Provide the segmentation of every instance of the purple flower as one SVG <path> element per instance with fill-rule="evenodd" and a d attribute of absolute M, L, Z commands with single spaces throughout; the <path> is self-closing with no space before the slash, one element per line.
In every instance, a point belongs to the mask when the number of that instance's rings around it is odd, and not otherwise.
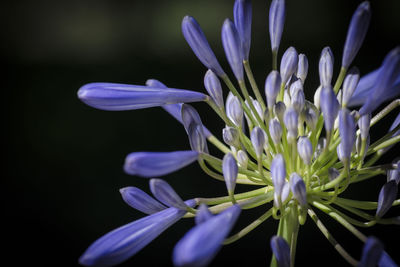
<path fill-rule="evenodd" d="M 304 163 L 308 165 L 311 163 L 311 159 L 313 154 L 313 150 L 312 145 L 308 137 L 304 136 L 303 136 L 299 138 L 297 145 L 297 149 L 300 156 Z"/>
<path fill-rule="evenodd" d="M 280 72 L 282 80 L 282 83 L 286 84 L 286 83 L 289 79 L 295 72 L 297 68 L 298 62 L 298 55 L 296 49 L 293 47 L 289 47 L 285 52 L 282 57 L 280 68 Z"/>
<path fill-rule="evenodd" d="M 326 47 L 322 50 L 319 62 L 319 70 L 320 82 L 323 87 L 331 86 L 331 82 L 333 73 L 333 69 L 334 59 L 333 54 L 330 48 Z"/>
<path fill-rule="evenodd" d="M 280 195 L 281 195 L 284 184 L 285 184 L 286 170 L 285 162 L 283 156 L 280 154 L 276 154 L 271 164 L 271 176 L 275 191 L 276 196 L 279 200 Z"/>
<path fill-rule="evenodd" d="M 191 106 L 187 104 L 183 104 L 181 112 L 182 118 L 182 122 L 188 135 L 190 144 L 192 149 L 199 152 L 208 152 L 207 142 L 204 131 L 204 127 L 197 111 Z"/>
<path fill-rule="evenodd" d="M 342 104 L 345 108 L 350 100 L 351 100 L 352 96 L 356 89 L 359 81 L 360 76 L 359 71 L 356 67 L 352 67 L 346 76 L 343 83 L 342 100 Z"/>
<path fill-rule="evenodd" d="M 135 187 L 126 187 L 121 189 L 120 188 L 120 192 L 124 201 L 130 206 L 142 212 L 147 214 L 151 214 L 156 213 L 165 209 L 166 209 L 166 207 L 156 200 L 140 189 Z"/>
<path fill-rule="evenodd" d="M 367 32 L 369 26 L 371 15 L 370 5 L 368 1 L 363 1 L 358 7 L 354 13 L 351 20 L 348 30 L 342 58 L 342 66 L 347 69 L 352 62 L 359 50 L 363 42 Z"/>
<path fill-rule="evenodd" d="M 239 150 L 237 153 L 237 159 L 238 163 L 242 168 L 247 169 L 248 163 L 249 158 L 248 158 L 247 154 L 243 150 Z"/>
<path fill-rule="evenodd" d="M 203 204 L 200 204 L 197 210 L 196 217 L 195 216 L 195 221 L 196 225 L 200 224 L 207 221 L 209 219 L 213 217 L 213 215 L 209 210 L 206 204 L 202 203 Z"/>
<path fill-rule="evenodd" d="M 242 53 L 244 61 L 249 59 L 249 55 L 251 40 L 251 34 L 252 12 L 252 6 L 250 0 L 236 0 L 234 6 L 233 14 L 234 16 L 234 20 L 235 26 L 237 30 L 241 40 Z"/>
<path fill-rule="evenodd" d="M 263 152 L 263 148 L 265 144 L 266 140 L 265 139 L 265 133 L 260 127 L 256 126 L 256 128 L 255 126 L 251 132 L 251 136 L 250 134 L 252 144 L 254 148 L 256 154 L 259 159 L 261 159 Z"/>
<path fill-rule="evenodd" d="M 361 116 L 358 121 L 358 126 L 360 130 L 360 132 L 362 139 L 366 139 L 369 135 L 370 124 L 371 120 L 371 114 L 366 114 L 362 116 Z"/>
<path fill-rule="evenodd" d="M 116 265 L 124 261 L 134 255 L 152 241 L 164 231 L 185 215 L 186 211 L 174 208 L 169 208 L 145 217 L 120 227 L 106 234 L 93 243 L 84 253 L 79 259 L 79 263 L 86 266 L 111 266 Z M 189 200 L 184 203 L 191 207 L 195 206 L 195 200 Z"/>
<path fill-rule="evenodd" d="M 128 155 L 125 160 L 124 168 L 125 172 L 131 175 L 136 175 L 144 177 L 158 177 L 173 172 L 182 168 L 190 164 L 195 161 L 198 157 L 198 151 L 175 151 L 173 152 L 134 152 Z"/>
<path fill-rule="evenodd" d="M 375 267 L 378 263 L 381 257 L 384 250 L 383 249 L 383 244 L 376 238 L 372 236 L 368 238 L 364 245 L 361 259 L 358 265 L 358 267 Z"/>
<path fill-rule="evenodd" d="M 200 61 L 209 69 L 210 69 L 220 77 L 226 75 L 215 56 L 215 55 L 210 47 L 208 42 L 199 24 L 193 17 L 189 16 L 185 16 L 182 22 L 182 32 L 186 40 L 193 51 Z"/>
<path fill-rule="evenodd" d="M 323 87 L 321 91 L 320 98 L 320 106 L 324 117 L 324 121 L 325 129 L 328 133 L 331 131 L 334 125 L 334 122 L 338 114 L 339 108 L 339 104 L 335 94 L 330 86 L 328 87 Z"/>
<path fill-rule="evenodd" d="M 150 187 L 151 191 L 156 198 L 161 202 L 167 206 L 177 208 L 186 211 L 188 207 L 185 203 L 168 183 L 161 179 L 151 179 L 150 182 Z"/>
<path fill-rule="evenodd" d="M 273 139 L 274 144 L 279 144 L 281 140 L 282 134 L 282 127 L 278 119 L 276 118 L 269 120 L 269 130 L 272 141 Z"/>
<path fill-rule="evenodd" d="M 298 202 L 301 206 L 306 206 L 307 204 L 307 196 L 306 187 L 304 182 L 302 178 L 296 173 L 292 173 L 290 176 L 290 187 L 293 194 L 293 196 Z"/>
<path fill-rule="evenodd" d="M 271 45 L 272 51 L 277 51 L 279 47 L 284 26 L 285 14 L 285 1 L 283 0 L 273 0 L 270 6 L 269 15 L 269 30 L 271 42 Z"/>
<path fill-rule="evenodd" d="M 236 161 L 234 157 L 231 153 L 227 153 L 223 158 L 222 167 L 223 174 L 225 181 L 227 189 L 230 195 L 233 194 L 236 184 L 236 182 L 238 174 L 238 167 Z"/>
<path fill-rule="evenodd" d="M 242 81 L 244 80 L 243 71 L 243 58 L 241 44 L 241 40 L 234 24 L 230 19 L 226 19 L 223 24 L 221 34 L 222 38 L 222 42 L 227 59 L 235 76 L 237 80 Z"/>
<path fill-rule="evenodd" d="M 242 126 L 243 118 L 243 109 L 241 104 L 238 98 L 231 93 L 229 93 L 226 102 L 226 113 L 228 117 L 236 126 L 240 127 Z"/>
<path fill-rule="evenodd" d="M 343 157 L 346 159 L 350 159 L 351 153 L 353 149 L 354 143 L 356 138 L 355 125 L 354 119 L 353 117 L 347 109 L 342 109 L 339 114 L 339 131 L 341 139 L 341 147 L 343 150 Z"/>
<path fill-rule="evenodd" d="M 275 257 L 279 267 L 290 267 L 290 248 L 288 244 L 285 239 L 279 236 L 274 236 L 271 238 L 270 245 L 273 253 Z"/>
<path fill-rule="evenodd" d="M 282 80 L 280 75 L 279 72 L 274 70 L 270 72 L 266 79 L 265 84 L 265 91 L 268 109 L 272 110 L 274 106 L 276 99 L 276 98 L 279 93 Z"/>
<path fill-rule="evenodd" d="M 192 91 L 178 89 L 143 86 L 112 83 L 90 83 L 81 87 L 78 91 L 78 96 L 81 101 L 90 106 L 98 109 L 114 111 L 139 109 L 177 103 L 194 102 L 202 101 L 206 100 L 207 96 L 201 93 Z"/>
<path fill-rule="evenodd" d="M 378 206 L 376 212 L 376 216 L 379 217 L 383 217 L 385 213 L 389 210 L 393 203 L 396 198 L 398 190 L 398 186 L 395 180 L 392 180 L 388 182 L 381 188 L 378 199 Z"/>
<path fill-rule="evenodd" d="M 297 77 L 304 83 L 308 73 L 308 68 L 309 66 L 307 56 L 303 54 L 299 54 L 298 57 L 298 64 L 296 73 L 296 77 Z"/>
<path fill-rule="evenodd" d="M 235 147 L 239 147 L 240 145 L 239 137 L 239 133 L 237 129 L 232 127 L 231 127 L 228 126 L 223 129 L 223 139 L 225 143 L 231 146 Z"/>
<path fill-rule="evenodd" d="M 207 91 L 211 97 L 218 107 L 222 108 L 224 107 L 224 103 L 222 91 L 221 84 L 218 78 L 214 73 L 212 70 L 208 70 L 205 75 L 204 80 L 204 85 Z"/>
<path fill-rule="evenodd" d="M 305 105 L 305 98 L 304 91 L 301 89 L 299 89 L 295 91 L 291 98 L 291 105 L 299 114 L 302 111 Z"/>
<path fill-rule="evenodd" d="M 221 213 L 213 217 L 202 223 L 197 225 L 188 232 L 185 235 L 176 245 L 173 252 L 173 261 L 175 266 L 188 266 L 199 267 L 208 265 L 220 249 L 223 241 L 229 233 L 234 225 L 241 211 L 240 207 L 236 204 Z"/>

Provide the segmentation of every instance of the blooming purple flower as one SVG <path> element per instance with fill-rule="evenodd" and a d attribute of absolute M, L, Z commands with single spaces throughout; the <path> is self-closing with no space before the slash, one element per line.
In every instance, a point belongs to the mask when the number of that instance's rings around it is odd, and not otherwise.
<path fill-rule="evenodd" d="M 78 91 L 78 96 L 81 101 L 90 106 L 99 109 L 112 111 L 129 110 L 160 106 L 167 104 L 202 101 L 206 100 L 207 96 L 201 93 L 192 91 L 168 88 L 161 88 L 145 86 L 131 85 L 111 83 L 90 83 L 81 87 Z"/>
<path fill-rule="evenodd" d="M 221 213 L 213 217 L 202 223 L 197 225 L 188 232 L 185 235 L 176 245 L 173 252 L 173 261 L 175 266 L 194 266 L 198 267 L 205 266 L 211 261 L 219 250 L 223 241 L 229 233 L 238 218 L 241 211 L 240 207 L 237 204 L 232 206 Z"/>
<path fill-rule="evenodd" d="M 135 187 L 126 187 L 121 189 L 120 188 L 120 192 L 124 201 L 130 206 L 140 211 L 147 214 L 152 214 L 163 210 L 167 208 L 159 202 L 140 189 Z"/>

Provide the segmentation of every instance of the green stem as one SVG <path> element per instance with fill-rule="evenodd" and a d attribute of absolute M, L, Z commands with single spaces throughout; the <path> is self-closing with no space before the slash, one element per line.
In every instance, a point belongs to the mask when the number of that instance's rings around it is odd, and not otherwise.
<path fill-rule="evenodd" d="M 250 84 L 258 102 L 259 102 L 262 107 L 262 108 L 265 112 L 266 109 L 266 106 L 262 96 L 261 95 L 259 89 L 255 80 L 254 77 L 253 73 L 251 69 L 250 64 L 248 60 L 244 60 L 243 62 L 247 77 L 248 77 Z"/>
<path fill-rule="evenodd" d="M 337 78 L 333 91 L 334 89 L 335 94 L 337 94 L 344 79 L 347 71 L 347 68 L 344 68 L 342 65 L 338 78 Z"/>

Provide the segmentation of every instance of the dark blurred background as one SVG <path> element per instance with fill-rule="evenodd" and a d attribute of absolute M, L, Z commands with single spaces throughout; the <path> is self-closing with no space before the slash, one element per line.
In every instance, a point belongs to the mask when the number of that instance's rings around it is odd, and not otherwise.
<path fill-rule="evenodd" d="M 148 180 L 123 174 L 122 167 L 126 154 L 135 151 L 167 151 L 189 149 L 187 138 L 182 126 L 160 108 L 121 112 L 107 112 L 93 109 L 80 102 L 76 96 L 77 89 L 87 82 L 102 81 L 143 85 L 148 78 L 156 78 L 171 87 L 203 91 L 203 76 L 206 70 L 196 58 L 183 38 L 180 28 L 181 19 L 188 14 L 194 16 L 200 23 L 224 69 L 230 73 L 220 41 L 220 29 L 224 19 L 232 16 L 233 1 L 189 1 L 185 0 L 163 1 L 76 1 L 1 1 L 2 24 L 1 61 L 4 67 L 2 87 L 5 157 L 2 192 L 3 245 L 7 247 L 1 262 L 9 262 L 6 266 L 19 266 L 23 264 L 46 266 L 76 266 L 78 258 L 94 240 L 110 230 L 144 216 L 123 203 L 118 190 L 126 186 L 137 186 L 148 192 Z M 287 1 L 287 15 L 280 54 L 291 45 L 309 57 L 310 68 L 305 90 L 310 99 L 319 82 L 317 73 L 318 57 L 323 47 L 329 45 L 336 57 L 335 75 L 337 75 L 348 24 L 352 14 L 360 1 L 351 0 L 331 1 L 306 0 L 302 1 Z M 354 62 L 363 75 L 378 67 L 389 50 L 400 44 L 399 0 L 371 1 L 373 14 L 370 28 L 365 42 Z M 277 222 L 270 220 L 236 243 L 224 247 L 211 266 L 263 266 L 268 265 L 271 257 L 269 238 L 277 231 Z M 334 266 L 346 264 L 309 219 L 300 231 L 297 252 L 298 266 Z M 253 32 L 251 54 L 252 67 L 260 87 L 271 68 L 271 59 L 267 17 L 270 1 L 253 1 Z M 183 219 L 122 266 L 170 266 L 173 246 L 194 223 Z M 225 185 L 206 176 L 197 165 L 193 164 L 165 178 L 184 199 L 199 196 L 211 197 L 225 194 Z M 366 234 L 379 236 L 391 255 L 400 263 L 397 247 L 400 230 L 398 226 L 378 226 L 371 229 L 362 229 Z M 320 214 L 337 239 L 356 259 L 361 255 L 362 243 L 331 219 Z M 382 176 L 352 191 L 353 196 L 375 201 L 386 178 Z M 193 104 L 200 110 L 204 123 L 220 138 L 223 125 L 205 104 Z M 262 214 L 265 206 L 252 211 L 244 211 L 238 225 L 242 227 Z M 394 118 L 393 114 L 384 122 L 379 124 L 373 133 L 373 138 L 384 134 Z M 397 149 L 383 158 L 388 161 L 399 154 Z M 399 215 L 399 209 L 395 209 L 391 215 Z M 248 188 L 238 186 L 239 191 Z"/>

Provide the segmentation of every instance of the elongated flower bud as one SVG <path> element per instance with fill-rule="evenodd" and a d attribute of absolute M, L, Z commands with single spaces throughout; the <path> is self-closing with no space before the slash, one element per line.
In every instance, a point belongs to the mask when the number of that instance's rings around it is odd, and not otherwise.
<path fill-rule="evenodd" d="M 235 26 L 239 34 L 241 41 L 242 53 L 244 61 L 249 59 L 249 55 L 251 40 L 251 34 L 252 12 L 252 6 L 250 0 L 236 0 L 234 6 L 233 14 L 234 16 L 234 20 Z"/>
<path fill-rule="evenodd" d="M 303 92 L 303 84 L 300 79 L 298 79 L 291 83 L 291 84 L 289 88 L 289 92 L 291 99 L 295 95 L 297 91 L 302 90 Z"/>
<path fill-rule="evenodd" d="M 361 116 L 359 120 L 358 121 L 358 127 L 359 127 L 362 139 L 366 139 L 369 135 L 370 124 L 371 120 L 371 114 L 366 114 L 362 116 Z"/>
<path fill-rule="evenodd" d="M 291 100 L 291 106 L 295 109 L 297 113 L 301 113 L 305 105 L 305 98 L 304 91 L 300 89 L 295 91 L 294 95 L 292 95 Z"/>
<path fill-rule="evenodd" d="M 276 99 L 277 96 L 280 90 L 280 88 L 282 81 L 281 77 L 278 71 L 271 71 L 267 77 L 265 83 L 265 91 L 268 109 L 272 109 L 274 106 Z"/>
<path fill-rule="evenodd" d="M 130 110 L 161 106 L 167 104 L 191 102 L 197 102 L 206 100 L 207 96 L 201 93 L 192 91 L 168 88 L 160 88 L 144 86 L 110 83 L 90 83 L 81 87 L 78 92 L 78 96 L 81 101 L 90 106 L 98 109 L 111 111 Z"/>
<path fill-rule="evenodd" d="M 331 85 L 331 82 L 333 74 L 333 69 L 334 59 L 333 54 L 330 48 L 326 47 L 322 50 L 319 62 L 319 70 L 320 82 L 323 88 Z"/>
<path fill-rule="evenodd" d="M 150 187 L 151 191 L 156 198 L 161 202 L 166 205 L 170 207 L 174 207 L 182 210 L 186 210 L 188 206 L 187 206 L 179 196 L 174 190 L 168 183 L 161 179 L 151 179 L 150 182 Z"/>
<path fill-rule="evenodd" d="M 278 119 L 277 118 L 273 118 L 275 119 L 270 120 L 269 125 L 269 129 L 270 135 L 274 143 L 275 144 L 279 144 L 281 140 L 282 134 L 282 127 Z"/>
<path fill-rule="evenodd" d="M 167 208 L 159 202 L 140 189 L 135 187 L 126 187 L 121 189 L 120 188 L 120 192 L 124 201 L 130 206 L 144 213 L 148 214 L 152 214 L 163 210 Z"/>
<path fill-rule="evenodd" d="M 355 12 L 352 17 L 348 30 L 343 53 L 342 62 L 342 66 L 346 68 L 349 67 L 359 50 L 363 42 L 367 32 L 369 26 L 371 15 L 370 5 L 368 1 L 363 1 L 357 8 Z"/>
<path fill-rule="evenodd" d="M 125 172 L 131 175 L 136 175 L 144 177 L 159 177 L 170 173 L 180 169 L 186 166 L 195 161 L 198 157 L 198 151 L 176 151 L 174 152 L 134 152 L 128 155 L 125 160 L 124 169 Z"/>
<path fill-rule="evenodd" d="M 215 55 L 210 47 L 208 42 L 199 24 L 193 17 L 189 16 L 185 16 L 182 22 L 182 32 L 186 40 L 193 51 L 198 58 L 207 68 L 212 70 L 216 74 L 221 77 L 226 75 L 215 56 Z"/>
<path fill-rule="evenodd" d="M 392 95 L 394 93 L 390 91 L 399 88 L 393 88 L 393 84 L 399 79 L 400 73 L 400 45 L 389 52 L 385 58 L 382 65 L 381 69 L 377 78 L 377 82 L 374 86 L 374 88 L 367 98 L 365 104 L 361 107 L 360 111 L 360 115 L 371 113 L 385 100 L 385 95 L 388 94 Z M 399 94 L 398 90 L 395 94 Z"/>
<path fill-rule="evenodd" d="M 224 157 L 223 159 L 222 168 L 223 174 L 227 188 L 229 194 L 232 194 L 234 191 L 238 174 L 238 167 L 236 161 L 234 157 L 231 153 L 227 153 Z"/>
<path fill-rule="evenodd" d="M 292 75 L 296 71 L 298 63 L 298 55 L 296 49 L 293 47 L 289 47 L 285 52 L 282 57 L 280 68 L 280 72 L 282 80 L 282 83 L 286 84 L 289 79 Z"/>
<path fill-rule="evenodd" d="M 238 147 L 240 146 L 239 137 L 239 133 L 237 129 L 232 127 L 231 127 L 228 126 L 223 129 L 223 139 L 225 143 L 229 145 L 234 147 Z"/>
<path fill-rule="evenodd" d="M 221 37 L 222 35 L 222 42 L 225 52 L 227 59 L 234 74 L 237 80 L 242 81 L 244 80 L 243 71 L 243 58 L 241 44 L 241 40 L 234 24 L 230 19 L 226 19 L 223 23 Z"/>
<path fill-rule="evenodd" d="M 196 226 L 197 225 L 207 221 L 209 219 L 213 217 L 213 215 L 209 210 L 206 204 L 202 203 L 198 207 L 195 219 Z"/>
<path fill-rule="evenodd" d="M 274 236 L 271 238 L 270 245 L 273 253 L 275 257 L 279 267 L 289 267 L 291 266 L 290 261 L 291 263 L 290 248 L 288 244 L 285 239 L 279 236 Z"/>
<path fill-rule="evenodd" d="M 285 1 L 283 0 L 273 0 L 271 3 L 269 13 L 269 31 L 271 42 L 271 47 L 272 51 L 277 51 L 279 47 L 284 26 L 285 16 Z"/>
<path fill-rule="evenodd" d="M 199 115 L 195 109 L 191 106 L 183 103 L 181 112 L 182 116 L 182 122 L 188 135 L 190 144 L 192 149 L 199 152 L 208 152 L 208 149 L 206 139 L 204 132 L 204 126 L 203 126 Z"/>
<path fill-rule="evenodd" d="M 228 96 L 226 103 L 226 113 L 228 117 L 236 126 L 240 127 L 242 126 L 243 118 L 243 109 L 238 97 L 237 97 L 230 93 Z"/>
<path fill-rule="evenodd" d="M 372 236 L 371 235 L 366 241 L 363 248 L 362 255 L 361 259 L 358 265 L 358 267 L 370 267 L 377 266 L 383 252 L 384 252 L 383 248 L 383 244 L 376 238 Z M 379 263 L 379 266 L 391 266 L 389 265 L 380 265 Z"/>
<path fill-rule="evenodd" d="M 212 70 L 208 70 L 205 75 L 204 80 L 204 85 L 207 91 L 208 92 L 212 99 L 218 107 L 223 108 L 224 106 L 224 102 L 221 84 L 218 78 L 214 73 Z"/>
<path fill-rule="evenodd" d="M 274 113 L 278 118 L 281 121 L 283 121 L 283 119 L 286 109 L 286 105 L 282 102 L 281 101 L 277 102 L 274 106 Z"/>
<path fill-rule="evenodd" d="M 303 207 L 307 205 L 307 196 L 306 187 L 304 182 L 302 178 L 296 173 L 292 173 L 290 176 L 290 185 L 293 196 L 298 202 Z"/>
<path fill-rule="evenodd" d="M 380 218 L 384 216 L 387 211 L 389 210 L 397 196 L 398 188 L 397 184 L 395 180 L 392 180 L 388 182 L 381 188 L 378 199 L 378 206 L 376 212 L 376 216 Z"/>
<path fill-rule="evenodd" d="M 288 108 L 285 112 L 283 120 L 288 131 L 288 133 L 287 138 L 290 143 L 296 140 L 298 132 L 298 113 L 292 108 Z"/>
<path fill-rule="evenodd" d="M 256 154 L 258 158 L 262 158 L 261 157 L 263 153 L 263 148 L 265 144 L 266 140 L 265 141 L 265 136 L 264 132 L 260 127 L 256 126 L 257 127 L 254 127 L 251 133 L 251 141 L 254 148 Z"/>
<path fill-rule="evenodd" d="M 341 146 L 343 150 L 343 154 L 344 158 L 349 159 L 350 159 L 351 153 L 352 152 L 356 136 L 355 129 L 355 124 L 353 116 L 352 116 L 348 110 L 344 109 L 342 109 L 339 114 L 339 131 L 341 139 Z"/>
<path fill-rule="evenodd" d="M 280 154 L 276 154 L 271 164 L 271 176 L 273 184 L 275 189 L 275 194 L 276 192 L 279 196 L 281 194 L 283 186 L 285 182 L 286 172 L 286 168 L 284 159 L 282 155 Z"/>
<path fill-rule="evenodd" d="M 352 96 L 358 84 L 360 76 L 359 71 L 356 67 L 352 67 L 346 76 L 344 80 L 343 87 L 342 103 L 341 103 L 343 107 L 346 107 Z"/>
<path fill-rule="evenodd" d="M 247 169 L 248 163 L 248 159 L 249 161 L 247 154 L 243 150 L 239 150 L 237 153 L 237 157 L 238 163 L 242 168 Z"/>
<path fill-rule="evenodd" d="M 325 87 L 321 89 L 320 101 L 320 105 L 324 118 L 325 131 L 329 132 L 331 131 L 334 125 L 335 120 L 338 114 L 339 108 L 339 104 L 335 94 L 332 89 L 332 87 Z"/>
<path fill-rule="evenodd" d="M 322 88 L 320 85 L 315 92 L 314 95 L 314 104 L 319 110 L 320 106 L 320 99 Z"/>
<path fill-rule="evenodd" d="M 215 256 L 221 247 L 223 241 L 230 232 L 239 216 L 241 210 L 238 205 L 234 205 L 224 211 L 202 223 L 197 225 L 184 235 L 184 236 L 176 245 L 173 252 L 173 264 L 178 267 L 185 266 L 195 266 L 202 267 L 207 265 Z"/>
<path fill-rule="evenodd" d="M 308 66 L 309 68 L 308 60 L 305 54 L 299 54 L 298 59 L 298 64 L 297 68 L 296 75 L 301 81 L 304 84 L 306 78 L 308 73 Z"/>
<path fill-rule="evenodd" d="M 138 252 L 186 214 L 186 210 L 182 210 L 174 208 L 169 208 L 153 214 L 120 227 L 106 234 L 93 243 L 83 254 L 79 259 L 79 263 L 86 266 L 111 266 L 116 265 L 124 261 L 134 255 Z M 191 207 L 194 207 L 196 203 L 193 199 L 185 202 L 185 204 Z"/>
<path fill-rule="evenodd" d="M 316 112 L 313 108 L 309 107 L 310 108 L 307 108 L 303 111 L 304 119 L 307 125 L 310 130 L 314 130 L 316 126 L 318 119 L 318 117 Z"/>
<path fill-rule="evenodd" d="M 311 159 L 313 154 L 313 150 L 312 145 L 308 137 L 304 136 L 299 138 L 297 145 L 298 152 L 304 163 L 308 165 L 311 163 Z"/>

